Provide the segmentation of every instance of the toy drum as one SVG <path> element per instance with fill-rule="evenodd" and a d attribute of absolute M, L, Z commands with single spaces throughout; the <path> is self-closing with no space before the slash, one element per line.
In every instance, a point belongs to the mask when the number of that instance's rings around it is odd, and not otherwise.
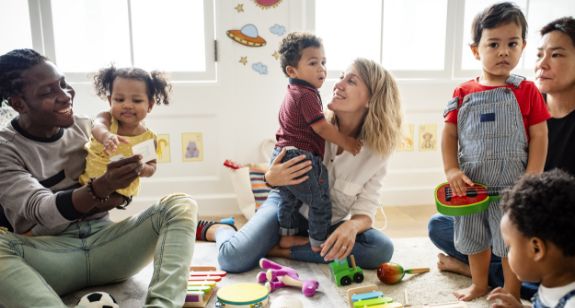
<path fill-rule="evenodd" d="M 216 307 L 237 308 L 255 308 L 266 307 L 269 300 L 269 292 L 267 288 L 257 283 L 240 283 L 226 286 L 220 288 L 217 293 L 217 298 Z"/>

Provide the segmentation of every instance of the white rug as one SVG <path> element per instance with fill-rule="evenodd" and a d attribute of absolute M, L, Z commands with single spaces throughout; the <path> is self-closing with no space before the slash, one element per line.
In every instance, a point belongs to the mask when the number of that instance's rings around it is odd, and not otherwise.
<path fill-rule="evenodd" d="M 470 279 L 462 276 L 448 273 L 439 272 L 436 267 L 438 251 L 427 238 L 402 238 L 394 241 L 395 245 L 395 253 L 392 261 L 401 264 L 404 268 L 421 267 L 431 267 L 431 272 L 414 276 L 406 276 L 402 282 L 396 285 L 390 286 L 382 284 L 378 279 L 375 270 L 364 270 L 365 280 L 362 284 L 353 284 L 347 287 L 337 287 L 330 276 L 328 265 L 304 263 L 282 259 L 275 259 L 278 263 L 295 268 L 299 273 L 302 279 L 317 279 L 320 284 L 319 292 L 312 298 L 305 298 L 298 289 L 294 288 L 281 289 L 271 294 L 270 301 L 281 295 L 295 296 L 303 303 L 304 307 L 348 307 L 347 299 L 345 295 L 347 288 L 366 285 L 372 283 L 376 284 L 385 295 L 394 298 L 397 302 L 405 303 L 405 292 L 411 305 L 446 303 L 455 301 L 452 291 L 459 288 L 467 287 L 470 283 Z M 110 293 L 119 301 L 122 308 L 142 307 L 145 297 L 145 291 L 152 272 L 151 264 L 137 275 L 128 281 L 119 284 L 83 290 L 63 297 L 67 305 L 74 305 L 83 294 L 96 290 L 102 290 Z M 217 266 L 215 244 L 199 242 L 196 246 L 192 264 Z M 217 286 L 223 286 L 239 282 L 254 282 L 260 269 L 256 268 L 249 272 L 238 274 L 228 274 Z M 484 297 L 468 303 L 468 307 L 487 307 L 488 304 Z M 207 306 L 214 307 L 214 297 Z"/>

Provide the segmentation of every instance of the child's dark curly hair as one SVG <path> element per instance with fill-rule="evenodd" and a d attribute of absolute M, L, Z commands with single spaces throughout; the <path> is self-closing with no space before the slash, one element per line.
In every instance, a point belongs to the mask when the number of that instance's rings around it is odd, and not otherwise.
<path fill-rule="evenodd" d="M 3 102 L 8 102 L 11 96 L 21 94 L 22 89 L 24 82 L 21 77 L 22 72 L 34 66 L 43 62 L 48 61 L 48 59 L 44 56 L 32 49 L 16 49 L 0 56 L 0 107 Z"/>
<path fill-rule="evenodd" d="M 287 66 L 297 67 L 298 63 L 302 56 L 302 52 L 305 48 L 312 47 L 322 47 L 321 39 L 314 35 L 309 33 L 299 32 L 292 32 L 287 35 L 281 42 L 279 48 L 279 52 L 281 55 L 280 63 L 282 70 L 287 77 L 288 75 L 286 69 Z"/>
<path fill-rule="evenodd" d="M 526 19 L 520 8 L 516 5 L 510 2 L 500 2 L 488 7 L 473 19 L 471 31 L 473 43 L 474 45 L 478 45 L 482 36 L 483 29 L 492 29 L 497 27 L 500 25 L 505 25 L 509 23 L 514 23 L 522 28 L 522 40 L 526 40 L 527 31 L 528 27 Z"/>
<path fill-rule="evenodd" d="M 512 189 L 504 193 L 501 203 L 511 222 L 516 225 L 519 231 L 527 237 L 538 237 L 545 241 L 553 242 L 561 250 L 565 256 L 575 256 L 575 241 L 573 237 L 575 233 L 575 225 L 573 221 L 575 214 L 575 178 L 567 173 L 558 169 L 537 175 L 527 175 L 521 178 Z"/>
<path fill-rule="evenodd" d="M 145 82 L 146 85 L 148 100 L 157 102 L 155 103 L 169 105 L 169 95 L 171 91 L 171 85 L 163 73 L 156 71 L 149 73 L 142 69 L 130 67 L 126 68 L 117 68 L 113 66 L 99 70 L 94 76 L 94 84 L 97 95 L 105 100 L 112 93 L 114 80 L 119 77 L 127 79 L 139 80 Z"/>

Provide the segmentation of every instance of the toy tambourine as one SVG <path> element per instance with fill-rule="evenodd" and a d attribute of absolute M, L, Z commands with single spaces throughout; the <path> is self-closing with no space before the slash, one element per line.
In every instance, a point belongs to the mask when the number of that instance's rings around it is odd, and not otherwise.
<path fill-rule="evenodd" d="M 475 183 L 474 186 L 470 186 L 466 187 L 466 196 L 456 196 L 448 183 L 447 182 L 439 185 L 435 188 L 435 200 L 437 209 L 439 213 L 450 216 L 459 216 L 468 215 L 484 211 L 488 208 L 490 201 L 496 200 L 500 198 L 499 195 L 501 188 L 489 188 L 484 185 Z"/>
<path fill-rule="evenodd" d="M 217 293 L 217 298 L 216 307 L 265 307 L 269 300 L 269 292 L 267 288 L 257 283 L 240 283 L 226 286 L 220 288 Z"/>

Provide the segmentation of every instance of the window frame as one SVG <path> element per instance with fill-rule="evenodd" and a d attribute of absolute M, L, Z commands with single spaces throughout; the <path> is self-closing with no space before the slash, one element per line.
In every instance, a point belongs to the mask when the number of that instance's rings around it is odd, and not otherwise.
<path fill-rule="evenodd" d="M 447 5 L 445 43 L 445 49 L 444 66 L 443 70 L 391 70 L 396 78 L 407 80 L 442 80 L 446 81 L 457 80 L 463 80 L 471 78 L 480 74 L 480 70 L 474 69 L 462 69 L 462 58 L 465 52 L 470 52 L 470 50 L 463 48 L 463 43 L 464 31 L 470 27 L 464 24 L 464 17 L 465 2 L 471 0 L 447 0 Z M 311 0 L 301 4 L 290 2 L 290 16 L 306 16 L 299 27 L 292 21 L 292 28 L 302 28 L 307 31 L 315 32 L 315 0 Z M 513 73 L 528 76 L 532 75 L 532 70 L 521 68 L 514 69 Z M 328 69 L 328 78 L 336 78 L 340 76 L 341 71 L 331 70 Z M 382 3 L 382 23 L 379 35 L 383 35 L 383 11 L 384 6 Z M 525 16 L 528 17 L 529 4 L 530 0 L 527 0 L 527 6 Z M 382 53 L 383 48 L 380 46 L 380 57 L 377 62 L 381 63 Z M 525 58 L 522 57 L 519 64 L 524 67 Z M 380 0 L 384 2 L 387 0 Z"/>
<path fill-rule="evenodd" d="M 204 16 L 205 62 L 206 71 L 196 72 L 189 71 L 185 72 L 175 72 L 163 70 L 170 75 L 171 82 L 204 82 L 215 81 L 217 75 L 216 66 L 217 62 L 216 55 L 216 37 L 215 16 L 214 12 L 215 8 L 215 0 L 202 0 L 204 7 Z M 54 34 L 51 5 L 52 0 L 28 0 L 31 32 L 32 34 L 32 44 L 33 48 L 56 62 L 56 58 Z M 89 82 L 89 74 L 95 72 L 65 72 L 68 79 L 72 82 Z M 133 45 L 130 44 L 131 61 L 133 66 L 134 54 Z M 130 14 L 131 0 L 123 0 L 128 2 L 128 9 Z M 132 36 L 132 29 L 130 28 L 130 36 Z M 162 70 L 162 68 L 157 69 Z"/>

